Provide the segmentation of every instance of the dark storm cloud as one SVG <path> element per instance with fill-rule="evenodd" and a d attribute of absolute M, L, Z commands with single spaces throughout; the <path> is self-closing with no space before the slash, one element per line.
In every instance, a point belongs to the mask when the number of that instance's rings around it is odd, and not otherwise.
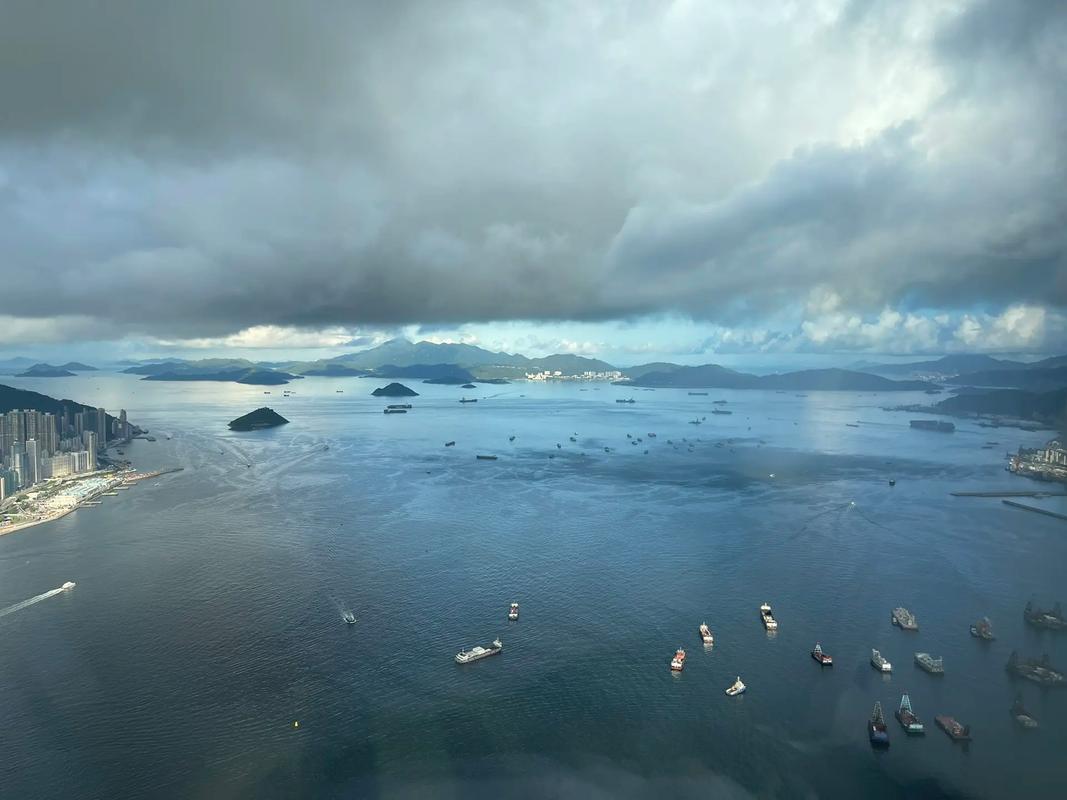
<path fill-rule="evenodd" d="M 4 4 L 0 24 L 0 315 L 42 319 L 74 314 L 112 335 L 116 329 L 173 337 L 217 336 L 251 325 L 403 324 L 512 319 L 608 319 L 675 310 L 727 322 L 801 303 L 812 286 L 831 286 L 843 308 L 877 309 L 884 305 L 998 308 L 1016 302 L 1067 305 L 1062 43 L 1066 16 L 1061 4 L 975 4 L 958 12 L 925 4 L 853 4 L 824 19 L 809 11 L 789 16 L 740 4 L 732 8 L 625 2 L 565 8 L 556 4 L 259 2 Z"/>

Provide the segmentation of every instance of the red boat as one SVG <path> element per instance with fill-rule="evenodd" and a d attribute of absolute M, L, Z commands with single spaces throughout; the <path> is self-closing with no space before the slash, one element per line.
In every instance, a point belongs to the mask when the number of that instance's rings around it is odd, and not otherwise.
<path fill-rule="evenodd" d="M 831 656 L 823 651 L 820 644 L 817 643 L 811 653 L 812 658 L 817 661 L 820 665 L 827 666 L 833 666 L 833 660 Z"/>
<path fill-rule="evenodd" d="M 962 724 L 950 716 L 940 715 L 934 717 L 937 724 L 953 741 L 966 742 L 971 741 L 971 738 L 969 726 Z"/>

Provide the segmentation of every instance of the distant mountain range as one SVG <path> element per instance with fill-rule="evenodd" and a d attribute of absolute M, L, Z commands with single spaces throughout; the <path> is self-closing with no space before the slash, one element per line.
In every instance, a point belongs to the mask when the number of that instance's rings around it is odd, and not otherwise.
<path fill-rule="evenodd" d="M 0 414 L 16 409 L 33 410 L 52 413 L 58 416 L 62 414 L 65 408 L 74 413 L 90 410 L 94 408 L 68 399 L 59 400 L 37 392 L 19 389 L 4 385 L 0 385 Z M 108 419 L 114 419 L 113 415 L 108 415 Z"/>
<path fill-rule="evenodd" d="M 83 371 L 95 371 L 95 367 L 72 361 L 59 366 L 37 362 L 32 359 L 24 357 L 16 357 L 8 359 L 0 360 L 0 374 L 11 375 L 22 377 L 48 377 L 71 376 L 75 373 Z"/>
<path fill-rule="evenodd" d="M 997 390 L 983 393 L 970 392 L 947 398 L 936 404 L 935 408 L 943 413 L 955 415 L 987 415 L 1034 421 L 1067 430 L 1067 389 L 1060 389 L 1041 393 L 1012 389 Z"/>
<path fill-rule="evenodd" d="M 679 367 L 670 371 L 649 372 L 619 384 L 641 387 L 670 388 L 706 388 L 784 390 L 909 391 L 928 389 L 931 384 L 921 381 L 895 381 L 877 375 L 840 369 L 819 369 L 761 376 L 736 371 L 717 365 L 710 364 L 696 367 Z"/>
<path fill-rule="evenodd" d="M 42 363 L 38 363 L 17 374 L 17 377 L 72 377 L 76 374 L 64 368 Z"/>

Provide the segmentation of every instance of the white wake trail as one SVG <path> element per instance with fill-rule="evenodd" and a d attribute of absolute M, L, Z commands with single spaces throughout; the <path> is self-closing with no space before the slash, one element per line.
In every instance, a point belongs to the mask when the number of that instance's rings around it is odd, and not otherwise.
<path fill-rule="evenodd" d="M 69 586 L 65 585 L 12 605 L 0 611 L 0 618 L 2 618 L 40 602 L 44 600 L 73 588 L 73 583 Z"/>

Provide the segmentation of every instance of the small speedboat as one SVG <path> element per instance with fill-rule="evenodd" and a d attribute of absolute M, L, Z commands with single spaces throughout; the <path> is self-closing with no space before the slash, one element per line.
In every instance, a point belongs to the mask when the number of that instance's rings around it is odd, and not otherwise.
<path fill-rule="evenodd" d="M 508 620 L 515 621 L 519 619 L 519 604 L 516 602 L 511 602 L 508 614 Z"/>
<path fill-rule="evenodd" d="M 347 610 L 343 612 L 343 619 L 348 625 L 352 625 L 356 623 L 356 617 L 351 611 Z"/>
<path fill-rule="evenodd" d="M 725 694 L 729 696 L 736 696 L 744 693 L 747 687 L 738 676 L 733 684 L 725 690 Z"/>
<path fill-rule="evenodd" d="M 66 581 L 60 588 L 65 591 L 69 591 L 76 587 L 76 583 L 72 581 Z"/>

